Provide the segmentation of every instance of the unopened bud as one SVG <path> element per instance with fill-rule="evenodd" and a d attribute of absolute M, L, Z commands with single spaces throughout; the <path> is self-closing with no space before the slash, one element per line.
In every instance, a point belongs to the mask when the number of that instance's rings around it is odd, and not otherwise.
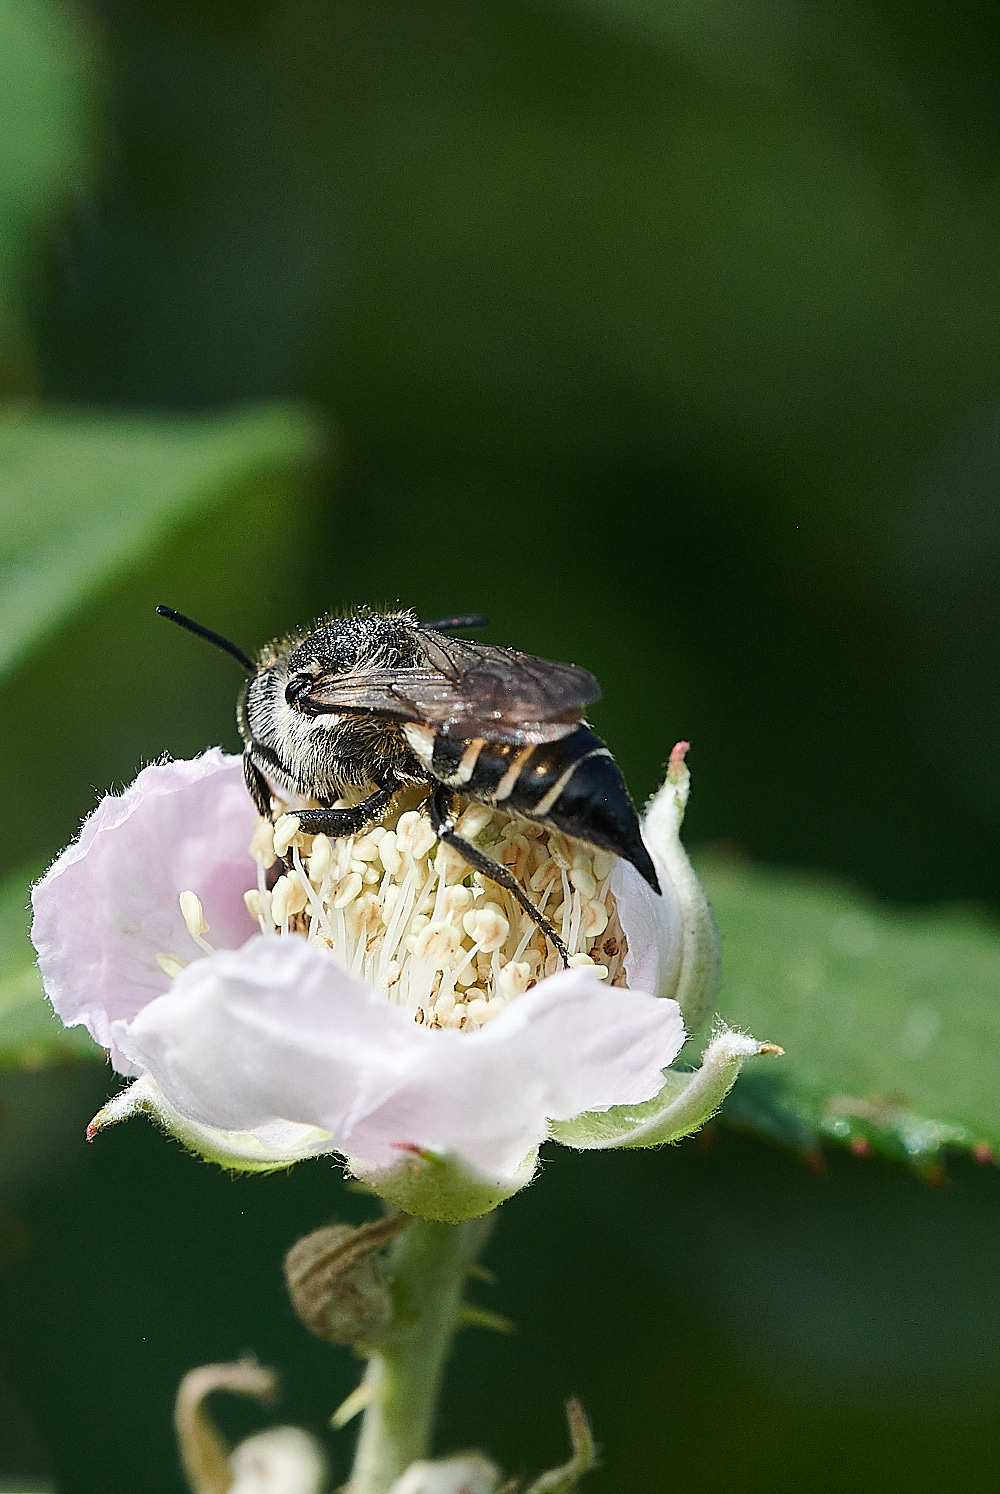
<path fill-rule="evenodd" d="M 412 1464 L 392 1485 L 389 1494 L 494 1494 L 500 1483 L 500 1470 L 483 1454 L 472 1452 L 440 1460 L 421 1460 Z"/>
<path fill-rule="evenodd" d="M 238 1445 L 230 1456 L 229 1465 L 232 1478 L 227 1494 L 320 1494 L 327 1481 L 326 1459 L 318 1442 L 304 1430 L 293 1426 L 278 1426 L 251 1436 Z"/>
<path fill-rule="evenodd" d="M 357 1228 L 334 1224 L 306 1234 L 287 1253 L 284 1264 L 286 1282 L 294 1310 L 305 1327 L 316 1336 L 333 1343 L 354 1344 L 375 1341 L 392 1322 L 393 1305 L 378 1253 L 410 1221 L 406 1214 L 398 1214 Z"/>

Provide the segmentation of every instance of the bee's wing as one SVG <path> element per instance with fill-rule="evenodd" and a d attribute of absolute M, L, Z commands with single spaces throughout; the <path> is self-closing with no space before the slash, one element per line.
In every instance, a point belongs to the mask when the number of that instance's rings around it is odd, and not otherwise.
<path fill-rule="evenodd" d="M 439 727 L 459 736 L 484 736 L 490 740 L 524 743 L 553 740 L 565 735 L 583 715 L 584 707 L 600 698 L 600 689 L 594 677 L 580 667 L 545 660 L 519 651 L 449 638 L 429 630 L 419 630 L 418 637 L 424 656 L 423 662 L 409 669 L 360 671 L 352 675 L 319 677 L 298 700 L 301 707 L 312 712 L 366 713 Z"/>

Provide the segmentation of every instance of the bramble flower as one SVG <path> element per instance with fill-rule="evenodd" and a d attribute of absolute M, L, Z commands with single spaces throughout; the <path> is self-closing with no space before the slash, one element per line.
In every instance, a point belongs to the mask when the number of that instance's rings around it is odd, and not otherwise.
<path fill-rule="evenodd" d="M 236 1170 L 268 1170 L 320 1152 L 342 1155 L 351 1172 L 406 1212 L 452 1221 L 485 1212 L 529 1181 L 546 1136 L 580 1147 L 656 1144 L 695 1131 L 718 1106 L 746 1057 L 774 1049 L 728 1030 L 714 1035 L 695 1074 L 668 1070 L 714 994 L 718 947 L 709 909 L 678 838 L 689 780 L 679 743 L 666 782 L 648 808 L 642 829 L 664 892 L 656 896 L 630 864 L 529 821 L 470 802 L 457 828 L 507 866 L 561 934 L 572 955 L 568 971 L 515 900 L 435 839 L 424 808 L 414 796 L 364 836 L 337 841 L 303 834 L 294 812 L 260 821 L 243 786 L 241 760 L 214 749 L 195 760 L 148 766 L 121 797 L 106 797 L 34 890 L 33 936 L 47 993 L 66 1025 L 84 1024 L 131 1083 L 98 1114 L 90 1130 L 147 1111 L 196 1152 Z"/>

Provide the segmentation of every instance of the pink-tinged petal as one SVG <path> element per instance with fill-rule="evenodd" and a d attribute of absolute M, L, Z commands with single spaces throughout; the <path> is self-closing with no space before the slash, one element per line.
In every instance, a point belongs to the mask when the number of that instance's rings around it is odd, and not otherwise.
<path fill-rule="evenodd" d="M 406 1040 L 421 1032 L 408 1016 L 299 936 L 267 937 L 258 935 L 237 951 L 223 951 L 189 966 L 176 977 L 169 992 L 146 1005 L 131 1021 L 114 1022 L 111 1035 L 131 1063 L 151 1076 L 170 1105 L 192 1121 L 224 1131 L 255 1131 L 278 1120 L 322 1128 L 340 1137 L 349 1132 L 354 1112 L 381 1102 L 409 1053 Z"/>
<path fill-rule="evenodd" d="M 682 926 L 680 912 L 670 882 L 664 883 L 662 867 L 658 864 L 657 869 L 661 881 L 662 895 L 656 894 L 631 863 L 618 859 L 613 869 L 611 885 L 627 947 L 624 963 L 629 988 L 667 997 L 674 997 L 681 962 L 682 942 Z"/>
<path fill-rule="evenodd" d="M 257 928 L 243 904 L 243 892 L 255 883 L 255 867 L 248 850 L 257 816 L 243 782 L 241 760 L 213 748 L 197 759 L 148 766 L 120 797 L 106 796 L 84 823 L 79 838 L 57 860 L 33 890 L 34 919 L 32 934 L 45 987 L 57 1013 L 67 1026 L 84 1024 L 99 1044 L 110 1049 L 112 1061 L 121 1073 L 139 1073 L 115 1047 L 110 1029 L 116 1020 L 127 1020 L 170 988 L 171 982 L 155 962 L 158 952 L 193 961 L 204 958 L 184 924 L 178 901 L 181 891 L 192 890 L 201 898 L 214 946 L 237 947 Z"/>
<path fill-rule="evenodd" d="M 677 1056 L 686 1034 L 675 1002 L 661 1003 L 643 993 L 608 988 L 584 969 L 557 973 L 514 1001 L 499 1017 L 475 1034 L 427 1032 L 433 1044 L 421 1044 L 418 1059 L 385 1104 L 357 1122 L 350 1139 L 350 1152 L 376 1164 L 387 1164 L 401 1141 L 457 1154 L 489 1176 L 504 1177 L 517 1170 L 528 1152 L 548 1134 L 548 1121 L 566 1119 L 578 1113 L 651 1097 L 662 1085 L 662 1070 Z"/>
<path fill-rule="evenodd" d="M 685 1034 L 677 1005 L 636 992 L 607 988 L 584 970 L 559 973 L 517 999 L 486 1027 L 472 1034 L 429 1030 L 297 936 L 269 939 L 258 936 L 238 951 L 220 953 L 181 972 L 169 993 L 148 1004 L 131 1022 L 115 1022 L 112 1035 L 130 1062 L 150 1075 L 170 1106 L 191 1121 L 227 1132 L 253 1132 L 281 1120 L 329 1132 L 331 1149 L 349 1156 L 364 1170 L 394 1167 L 408 1151 L 454 1154 L 486 1178 L 521 1177 L 525 1158 L 548 1133 L 550 1120 L 648 1099 L 660 1090 L 663 1071 L 680 1049 Z"/>
<path fill-rule="evenodd" d="M 718 935 L 709 905 L 679 836 L 690 787 L 690 776 L 684 760 L 689 744 L 681 742 L 672 751 L 665 782 L 648 803 L 642 821 L 642 833 L 659 878 L 663 896 L 657 897 L 629 863 L 618 862 L 611 879 L 628 948 L 625 965 L 629 985 L 677 1000 L 689 1032 L 698 1030 L 718 989 L 720 966 Z"/>

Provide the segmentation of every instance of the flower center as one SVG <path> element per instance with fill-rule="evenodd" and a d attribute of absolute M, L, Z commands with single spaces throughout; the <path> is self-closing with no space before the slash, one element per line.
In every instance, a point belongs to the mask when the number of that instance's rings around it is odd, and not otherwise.
<path fill-rule="evenodd" d="M 366 979 L 428 1027 L 476 1030 L 537 981 L 561 968 L 560 958 L 538 926 L 507 891 L 473 870 L 454 849 L 436 840 L 425 806 L 403 809 L 361 837 L 338 839 L 301 833 L 295 813 L 259 822 L 250 847 L 258 866 L 258 887 L 246 894 L 247 907 L 266 934 L 298 933 L 329 952 L 347 971 Z M 585 966 L 614 986 L 625 986 L 625 943 L 610 882 L 615 857 L 517 816 L 469 802 L 456 823 L 457 832 L 506 867 L 561 936 L 570 953 L 571 967 Z M 292 865 L 268 889 L 265 875 L 279 856 Z"/>

